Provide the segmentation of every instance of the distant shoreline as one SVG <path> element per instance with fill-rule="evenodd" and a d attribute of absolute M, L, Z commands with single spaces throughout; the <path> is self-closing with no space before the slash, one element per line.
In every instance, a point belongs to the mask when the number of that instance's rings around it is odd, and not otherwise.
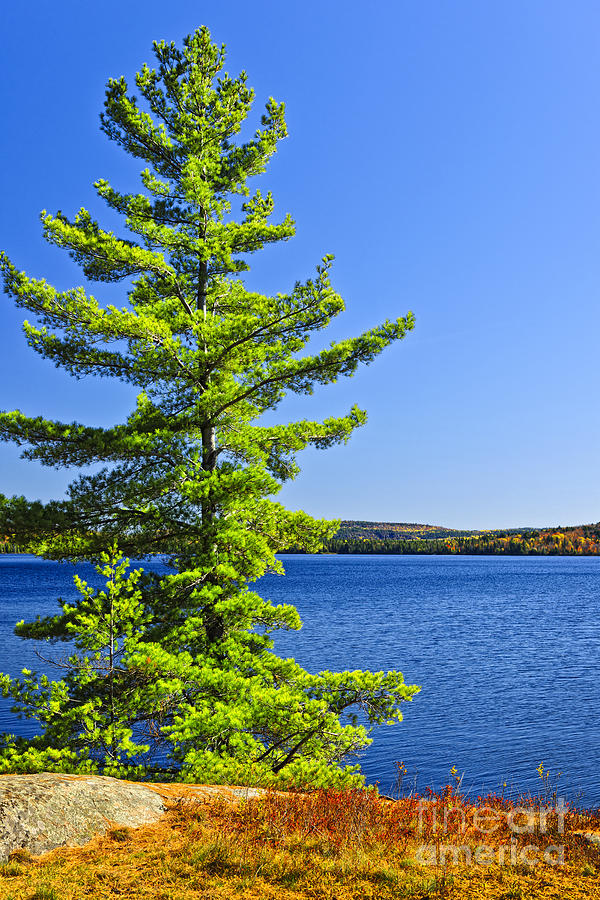
<path fill-rule="evenodd" d="M 335 535 L 324 544 L 324 551 L 338 554 L 451 555 L 463 554 L 467 555 L 590 556 L 600 555 L 600 523 L 587 525 L 548 528 L 506 529 L 490 531 L 463 531 L 447 529 L 440 526 L 409 523 L 389 523 L 346 520 L 341 522 L 340 527 Z"/>

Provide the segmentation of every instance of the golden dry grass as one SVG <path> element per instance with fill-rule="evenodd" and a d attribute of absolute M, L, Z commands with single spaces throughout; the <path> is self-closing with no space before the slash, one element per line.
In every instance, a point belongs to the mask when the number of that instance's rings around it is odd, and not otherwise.
<path fill-rule="evenodd" d="M 170 801 L 169 811 L 157 824 L 134 830 L 115 828 L 80 849 L 59 849 L 37 860 L 19 851 L 0 870 L 0 900 L 83 900 L 87 898 L 147 898 L 151 900 L 190 900 L 196 898 L 267 900 L 351 900 L 399 898 L 487 898 L 501 900 L 600 900 L 600 846 L 588 842 L 580 831 L 600 830 L 598 814 L 568 811 L 563 825 L 555 813 L 544 813 L 543 827 L 524 832 L 529 816 L 498 798 L 487 798 L 471 803 L 448 790 L 444 794 L 386 802 L 370 791 L 319 791 L 308 794 L 267 794 L 264 798 L 233 803 L 219 798 L 209 801 L 186 797 Z M 544 862 L 543 849 L 558 843 L 564 847 L 564 866 Z M 475 849 L 484 843 L 496 861 L 490 866 L 475 863 Z M 498 827 L 482 836 L 481 815 L 497 818 Z M 527 844 L 536 864 L 527 866 L 517 858 Z M 508 851 L 502 865 L 496 859 L 501 846 L 513 847 L 513 860 Z M 424 862 L 423 847 L 436 856 L 435 865 Z M 446 846 L 446 862 L 439 855 Z"/>

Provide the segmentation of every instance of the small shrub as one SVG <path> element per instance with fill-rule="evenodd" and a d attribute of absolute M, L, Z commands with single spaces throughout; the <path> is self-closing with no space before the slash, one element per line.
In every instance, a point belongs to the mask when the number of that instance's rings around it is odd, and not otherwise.
<path fill-rule="evenodd" d="M 106 835 L 109 839 L 113 841 L 118 843 L 122 843 L 126 842 L 130 840 L 132 836 L 132 830 L 127 827 L 116 827 L 109 830 Z"/>
<path fill-rule="evenodd" d="M 221 838 L 210 842 L 210 843 L 196 847 L 189 860 L 190 864 L 195 868 L 202 870 L 209 874 L 221 874 L 232 867 L 233 863 L 232 854 L 232 850 Z"/>
<path fill-rule="evenodd" d="M 17 877 L 23 874 L 25 870 L 19 862 L 10 860 L 8 863 L 0 864 L 0 877 Z"/>
<path fill-rule="evenodd" d="M 34 892 L 34 893 L 28 896 L 27 900 L 60 900 L 59 896 L 53 888 L 47 885 L 40 885 Z"/>
<path fill-rule="evenodd" d="M 9 858 L 10 861 L 13 862 L 25 864 L 33 862 L 34 858 L 30 852 L 30 851 L 24 848 L 17 848 L 10 853 Z"/>

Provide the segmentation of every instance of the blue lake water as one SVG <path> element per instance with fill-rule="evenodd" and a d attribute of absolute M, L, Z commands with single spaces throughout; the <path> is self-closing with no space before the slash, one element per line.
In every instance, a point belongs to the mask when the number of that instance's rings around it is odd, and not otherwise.
<path fill-rule="evenodd" d="M 300 632 L 282 632 L 276 636 L 276 653 L 293 657 L 308 670 L 400 669 L 408 682 L 422 685 L 422 691 L 412 702 L 403 705 L 405 719 L 400 725 L 376 728 L 373 743 L 360 760 L 367 779 L 390 791 L 395 777 L 394 761 L 404 761 L 408 769 L 407 781 L 421 788 L 446 784 L 452 765 L 464 774 L 463 786 L 475 793 L 502 788 L 536 792 L 542 787 L 536 769 L 542 760 L 553 785 L 560 770 L 559 794 L 590 806 L 600 805 L 600 559 L 579 557 L 351 556 L 283 556 L 287 576 L 264 576 L 257 590 L 272 602 L 295 604 L 305 624 Z M 45 669 L 34 654 L 35 642 L 18 640 L 12 633 L 15 621 L 55 612 L 57 596 L 75 600 L 71 567 L 30 557 L 0 556 L 0 670 L 16 675 L 23 666 Z M 0 730 L 26 734 L 31 726 L 14 719 L 5 700 L 0 707 Z M 78 572 L 92 582 L 93 568 L 79 565 Z"/>

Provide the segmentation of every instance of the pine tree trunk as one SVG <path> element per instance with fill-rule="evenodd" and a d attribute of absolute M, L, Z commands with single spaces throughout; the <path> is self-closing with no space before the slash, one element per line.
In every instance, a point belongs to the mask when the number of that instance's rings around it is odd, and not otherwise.
<path fill-rule="evenodd" d="M 212 473 L 216 466 L 216 430 L 212 422 L 202 425 L 202 467 L 204 472 Z M 216 550 L 213 540 L 213 533 L 216 517 L 216 506 L 210 494 L 202 500 L 202 525 L 205 538 L 205 550 L 212 555 Z M 222 639 L 224 632 L 224 624 L 222 616 L 218 615 L 212 606 L 205 610 L 204 621 L 207 639 L 210 645 Z M 208 270 L 206 262 L 201 262 L 199 266 L 198 277 L 197 308 L 201 310 L 205 321 L 208 315 L 207 304 Z M 207 388 L 210 378 L 205 372 L 201 384 L 203 389 Z M 207 352 L 206 342 L 203 351 Z"/>

